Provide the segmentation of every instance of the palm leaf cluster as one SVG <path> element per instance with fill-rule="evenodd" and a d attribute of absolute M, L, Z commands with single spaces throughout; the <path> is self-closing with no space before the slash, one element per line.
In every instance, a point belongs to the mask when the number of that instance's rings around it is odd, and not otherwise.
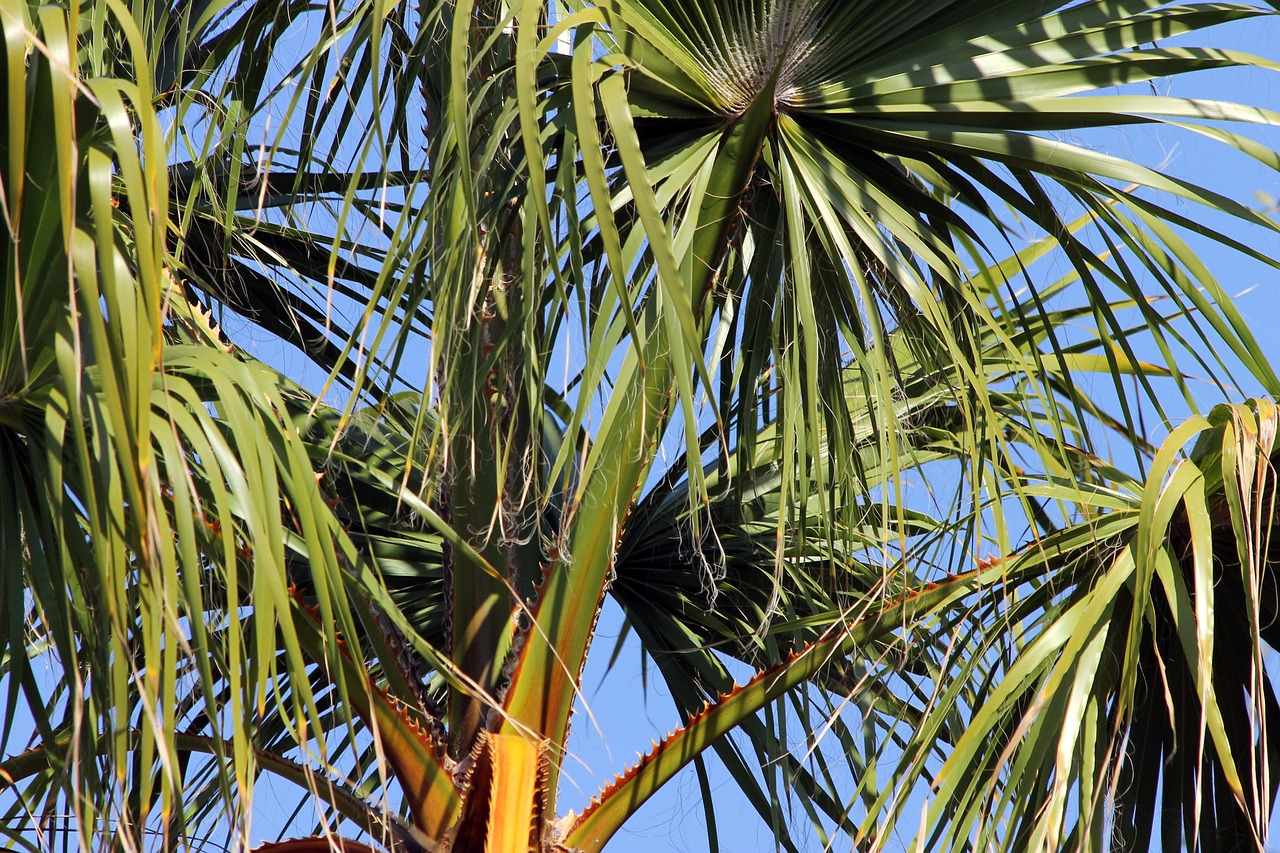
<path fill-rule="evenodd" d="M 1232 198 L 1083 143 L 1099 129 L 1146 125 L 1202 136 L 1275 169 L 1280 157 L 1240 128 L 1280 124 L 1280 115 L 1246 105 L 1147 94 L 1149 82 L 1214 69 L 1277 70 L 1271 60 L 1188 42 L 1202 29 L 1272 14 L 1240 3 L 764 0 L 420 3 L 101 2 L 38 6 L 0 0 L 4 45 L 0 186 L 8 230 L 0 320 L 0 518 L 3 834 L 14 849 L 179 849 L 255 840 L 253 786 L 267 776 L 298 789 L 297 839 L 277 850 L 599 850 L 653 793 L 692 763 L 709 800 L 706 762 L 719 761 L 788 851 L 808 843 L 884 850 L 912 839 L 924 849 L 1260 849 L 1278 792 L 1270 653 L 1276 647 L 1275 440 L 1280 379 L 1195 246 L 1214 242 L 1276 268 L 1258 242 L 1276 223 Z M 672 733 L 587 804 L 559 786 L 583 672 L 605 596 L 614 598 L 674 701 Z M 1205 378 L 1223 404 L 1201 412 L 1191 377 Z M 1232 401 L 1237 384 L 1266 396 Z"/>

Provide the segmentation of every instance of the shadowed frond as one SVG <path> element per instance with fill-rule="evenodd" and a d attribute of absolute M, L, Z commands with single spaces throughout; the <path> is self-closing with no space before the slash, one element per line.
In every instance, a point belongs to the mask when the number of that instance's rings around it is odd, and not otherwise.
<path fill-rule="evenodd" d="M 1280 157 L 1250 133 L 1280 125 L 1280 114 L 1250 105 L 1154 94 L 1150 83 L 1233 69 L 1273 74 L 1274 60 L 1188 41 L 1217 24 L 1272 25 L 1275 11 L 1246 3 L 976 0 L 607 0 L 584 2 L 91 3 L 41 7 L 1 0 L 0 202 L 9 232 L 0 297 L 0 608 L 7 617 L 0 647 L 0 833 L 26 849 L 256 844 L 253 789 L 262 774 L 297 788 L 304 807 L 269 850 L 596 850 L 680 768 L 693 764 L 706 793 L 712 751 L 788 851 L 809 831 L 825 846 L 1014 849 L 1261 848 L 1275 801 L 1273 461 L 1280 378 L 1199 250 L 1220 246 L 1276 270 L 1260 239 L 1280 232 L 1274 220 L 1217 190 L 1106 151 L 1099 130 L 1148 128 L 1216 142 L 1221 152 L 1280 170 Z M 570 727 L 605 596 L 613 596 L 672 695 L 680 728 L 582 815 L 557 818 Z M 1239 386 L 1270 397 L 1203 410 L 1199 399 L 1240 397 Z"/>

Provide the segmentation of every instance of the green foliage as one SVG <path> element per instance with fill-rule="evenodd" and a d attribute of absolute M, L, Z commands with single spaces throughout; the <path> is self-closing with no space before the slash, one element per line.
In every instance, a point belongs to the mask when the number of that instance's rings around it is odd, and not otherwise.
<path fill-rule="evenodd" d="M 912 837 L 925 849 L 1146 849 L 1261 848 L 1277 794 L 1276 695 L 1264 660 L 1278 646 L 1273 464 L 1280 380 L 1189 234 L 1280 267 L 1252 246 L 1273 220 L 1213 190 L 1071 141 L 1073 131 L 1147 125 L 1203 136 L 1279 170 L 1280 157 L 1238 128 L 1280 124 L 1280 115 L 1243 105 L 1135 93 L 1151 80 L 1225 68 L 1278 69 L 1268 58 L 1185 46 L 1187 33 L 1274 13 L 1238 3 L 810 0 L 381 3 L 99 2 L 41 6 L 2 0 L 0 184 L 8 229 L 0 295 L 1 832 L 15 849 L 169 849 L 251 839 L 254 784 L 266 773 L 297 787 L 310 837 L 277 850 L 596 850 L 677 771 L 718 757 L 788 851 L 805 841 L 875 850 Z M 673 699 L 680 728 L 584 809 L 557 786 L 582 673 L 605 595 L 615 599 Z M 1223 389 L 1223 404 L 1197 415 L 1191 372 Z M 1171 421 L 1171 392 L 1194 414 L 1162 440 L 1144 424 Z M 1232 402 L 1233 369 L 1271 398 Z"/>

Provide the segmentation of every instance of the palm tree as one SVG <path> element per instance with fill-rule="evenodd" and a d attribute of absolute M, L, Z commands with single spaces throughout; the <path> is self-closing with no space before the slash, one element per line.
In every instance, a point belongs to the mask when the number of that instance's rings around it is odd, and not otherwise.
<path fill-rule="evenodd" d="M 297 786 L 316 830 L 275 850 L 597 850 L 676 773 L 716 755 L 789 851 L 810 838 L 875 850 L 912 838 L 925 849 L 1145 849 L 1262 847 L 1278 787 L 1269 650 L 1278 647 L 1272 474 L 1280 381 L 1188 233 L 1280 267 L 1253 243 L 1276 224 L 1229 197 L 1072 141 L 1092 128 L 1155 124 L 1202 135 L 1278 169 L 1280 156 L 1232 128 L 1280 121 L 1259 108 L 1138 93 L 1149 80 L 1270 61 L 1166 40 L 1269 11 L 1233 3 L 755 0 L 560 2 L 94 3 L 36 7 L 5 0 L 1 185 L 8 229 L 0 326 L 0 405 L 4 834 L 14 848 L 174 848 L 250 840 L 254 783 L 268 775 Z M 586 805 L 558 789 L 582 671 L 605 595 L 614 598 L 674 701 L 675 731 Z M 1160 442 L 1146 422 L 1171 422 L 1171 392 L 1193 413 Z M 1225 403 L 1201 413 L 1188 382 L 1206 376 Z M 1200 208 L 1233 218 L 1224 232 L 1198 223 Z M 1241 374 L 1269 397 L 1231 400 Z"/>

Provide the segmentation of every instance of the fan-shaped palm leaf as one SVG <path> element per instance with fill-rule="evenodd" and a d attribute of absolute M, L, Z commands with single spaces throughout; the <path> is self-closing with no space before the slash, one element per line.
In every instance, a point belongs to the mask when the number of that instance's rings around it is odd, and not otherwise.
<path fill-rule="evenodd" d="M 1145 124 L 1198 133 L 1276 168 L 1278 156 L 1231 127 L 1278 123 L 1275 113 L 1231 104 L 1132 94 L 1132 85 L 1207 69 L 1276 67 L 1266 59 L 1167 40 L 1264 11 L 1231 3 L 755 0 L 382 4 L 142 4 L 132 11 L 112 1 L 64 10 L 5 3 L 3 199 L 10 231 L 0 327 L 0 450 L 3 466 L 5 744 L 25 703 L 36 744 L 5 763 L 16 844 L 86 846 L 115 833 L 127 848 L 155 829 L 174 845 L 224 819 L 247 837 L 253 780 L 264 771 L 301 786 L 323 807 L 319 837 L 352 820 L 364 837 L 337 846 L 519 849 L 600 843 L 679 767 L 711 748 L 793 849 L 766 777 L 783 772 L 815 826 L 878 848 L 930 798 L 917 840 L 932 848 L 1141 845 L 1161 808 L 1164 846 L 1260 845 L 1275 796 L 1266 719 L 1275 702 L 1262 657 L 1270 639 L 1273 406 L 1265 400 L 1196 416 L 1154 451 L 1144 413 L 1168 420 L 1158 382 L 1191 400 L 1186 364 L 1224 388 L 1232 380 L 1218 346 L 1271 396 L 1280 382 L 1225 293 L 1181 236 L 1189 230 L 1277 266 L 1240 236 L 1195 225 L 1195 205 L 1272 232 L 1272 221 L 1213 191 L 1073 142 L 1067 133 Z M 605 594 L 616 597 L 689 723 L 585 817 L 556 823 L 558 774 L 585 659 Z M 310 365 L 293 382 L 249 354 L 282 343 Z M 735 692 L 727 656 L 767 672 Z M 993 261 L 1026 224 L 1039 238 L 1001 263 Z M 1108 376 L 1115 394 L 1084 394 L 1081 374 Z M 1133 449 L 1133 462 L 1104 458 L 1105 434 Z M 1070 263 L 1066 279 L 1045 280 L 1050 255 Z"/>

